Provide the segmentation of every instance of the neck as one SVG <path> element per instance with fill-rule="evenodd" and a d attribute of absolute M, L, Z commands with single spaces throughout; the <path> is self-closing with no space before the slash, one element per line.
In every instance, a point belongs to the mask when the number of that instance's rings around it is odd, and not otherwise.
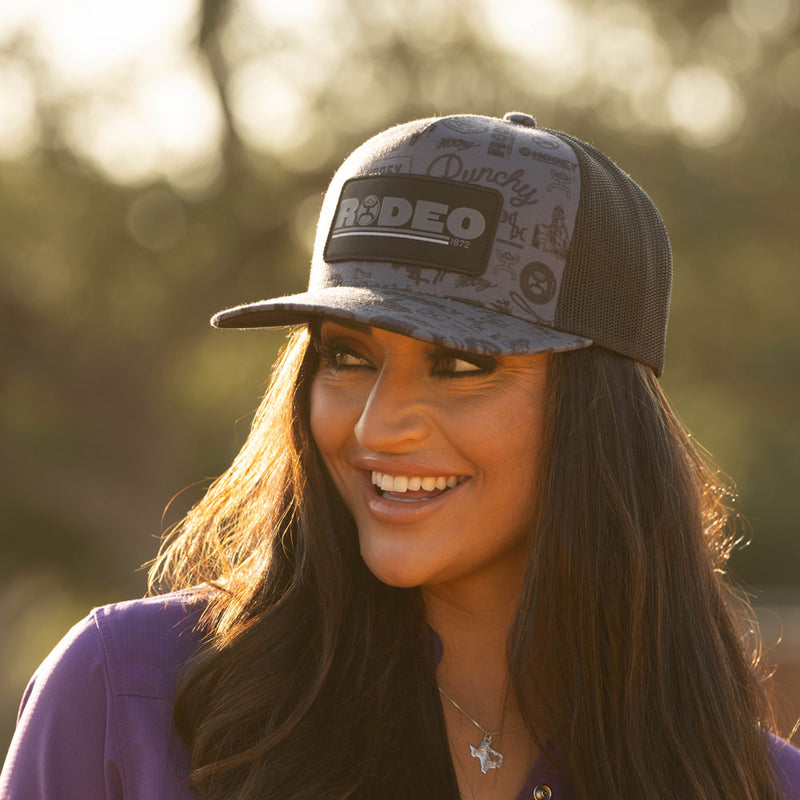
<path fill-rule="evenodd" d="M 514 695 L 509 689 L 506 649 L 508 633 L 518 606 L 519 591 L 513 591 L 506 584 L 482 593 L 457 594 L 440 588 L 422 590 L 428 621 L 442 640 L 443 655 L 437 669 L 437 683 L 464 711 L 458 710 L 448 698 L 441 697 L 451 757 L 462 798 L 485 799 L 517 797 L 539 752 L 528 731 L 522 725 L 523 720 Z M 490 741 L 484 741 L 483 731 L 498 732 Z M 499 759 L 502 763 L 499 768 L 491 768 Z"/>
<path fill-rule="evenodd" d="M 517 608 L 519 593 L 506 586 L 499 590 L 494 586 L 492 591 L 464 594 L 437 587 L 422 590 L 428 622 L 439 636 L 443 645 L 443 656 L 437 670 L 438 684 L 486 729 L 499 729 L 520 723 L 520 719 L 516 704 L 508 694 L 508 670 L 506 652 L 508 633 Z"/>

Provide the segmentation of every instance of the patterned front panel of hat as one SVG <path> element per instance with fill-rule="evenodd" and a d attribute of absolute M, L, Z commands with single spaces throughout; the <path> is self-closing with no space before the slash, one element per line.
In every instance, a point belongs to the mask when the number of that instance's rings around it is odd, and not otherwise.
<path fill-rule="evenodd" d="M 552 134 L 530 127 L 478 116 L 458 116 L 432 121 L 419 121 L 390 129 L 366 142 L 346 160 L 331 183 L 321 214 L 309 288 L 348 286 L 405 291 L 455 299 L 545 325 L 552 325 L 561 281 L 569 250 L 580 194 L 580 177 L 577 159 L 569 146 Z"/>

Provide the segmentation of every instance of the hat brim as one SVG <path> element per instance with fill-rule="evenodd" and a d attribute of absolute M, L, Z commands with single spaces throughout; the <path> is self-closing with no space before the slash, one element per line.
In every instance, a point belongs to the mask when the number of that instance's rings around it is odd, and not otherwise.
<path fill-rule="evenodd" d="M 351 287 L 329 287 L 242 305 L 221 311 L 212 317 L 211 324 L 218 328 L 237 329 L 284 326 L 304 323 L 321 318 L 376 327 L 424 341 L 461 351 L 498 355 L 559 352 L 587 347 L 593 343 L 591 339 L 557 330 L 497 311 L 454 299 L 437 297 L 398 290 Z"/>

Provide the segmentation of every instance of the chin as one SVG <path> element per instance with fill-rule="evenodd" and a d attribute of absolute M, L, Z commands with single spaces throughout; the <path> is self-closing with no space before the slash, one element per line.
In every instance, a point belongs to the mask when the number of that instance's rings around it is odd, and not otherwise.
<path fill-rule="evenodd" d="M 361 545 L 361 555 L 364 563 L 377 580 L 387 585 L 399 588 L 414 588 L 420 586 L 430 579 L 430 569 L 416 559 L 408 559 L 406 554 L 381 552 L 377 553 Z"/>
<path fill-rule="evenodd" d="M 376 562 L 370 559 L 364 558 L 364 562 L 371 573 L 382 583 L 397 588 L 413 588 L 417 587 L 424 582 L 424 577 L 420 575 L 418 571 L 411 569 L 404 569 L 402 565 L 397 563 L 387 563 L 382 559 Z"/>

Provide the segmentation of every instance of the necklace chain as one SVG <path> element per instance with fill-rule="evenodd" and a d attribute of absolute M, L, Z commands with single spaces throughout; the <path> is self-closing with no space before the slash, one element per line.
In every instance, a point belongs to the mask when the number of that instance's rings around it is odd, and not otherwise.
<path fill-rule="evenodd" d="M 472 717 L 442 688 L 438 687 L 440 693 L 476 727 L 486 736 L 491 737 L 498 736 L 502 734 L 514 732 L 527 727 L 523 724 L 508 729 L 495 731 L 490 731 L 485 728 Z"/>
<path fill-rule="evenodd" d="M 503 730 L 495 731 L 489 731 L 481 725 L 472 717 L 442 688 L 438 687 L 441 694 L 476 727 L 482 732 L 483 736 L 478 746 L 470 745 L 470 755 L 480 761 L 481 773 L 486 774 L 491 769 L 500 769 L 505 761 L 502 753 L 492 747 L 493 737 L 523 729 L 526 725 L 520 725 Z"/>

